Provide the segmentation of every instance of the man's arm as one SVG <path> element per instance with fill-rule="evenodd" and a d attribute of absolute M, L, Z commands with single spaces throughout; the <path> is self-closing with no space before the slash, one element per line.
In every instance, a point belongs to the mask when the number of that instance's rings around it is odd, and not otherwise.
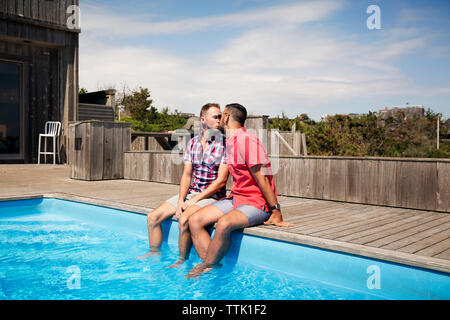
<path fill-rule="evenodd" d="M 272 189 L 269 179 L 266 175 L 262 174 L 261 170 L 262 164 L 251 166 L 250 170 L 262 193 L 270 207 L 275 206 L 277 203 L 276 195 Z M 268 225 L 271 224 L 278 226 L 285 227 L 293 226 L 293 224 L 283 221 L 282 215 L 280 210 L 273 210 L 271 215 L 269 219 L 264 224 Z"/>
<path fill-rule="evenodd" d="M 191 182 L 193 170 L 193 166 L 191 162 L 185 162 L 183 171 L 182 176 L 180 180 L 179 194 L 178 205 L 176 209 L 176 216 L 178 217 L 181 215 L 183 208 L 182 208 L 184 204 L 184 199 L 186 198 Z"/>
<path fill-rule="evenodd" d="M 183 210 L 192 205 L 198 202 L 203 199 L 207 198 L 216 193 L 217 191 L 226 186 L 229 174 L 227 164 L 220 164 L 219 166 L 218 175 L 217 179 L 212 182 L 207 188 L 200 193 L 195 196 L 191 199 L 186 201 Z"/>

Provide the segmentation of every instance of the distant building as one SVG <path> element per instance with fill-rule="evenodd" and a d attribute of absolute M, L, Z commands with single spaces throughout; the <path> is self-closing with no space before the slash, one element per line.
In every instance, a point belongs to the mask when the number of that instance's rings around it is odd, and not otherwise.
<path fill-rule="evenodd" d="M 340 113 L 338 114 L 331 115 L 327 114 L 323 114 L 321 117 L 321 121 L 328 121 L 329 119 L 339 115 L 343 116 L 347 116 L 351 118 L 359 117 L 365 115 L 365 114 L 352 113 L 346 114 Z"/>
<path fill-rule="evenodd" d="M 189 119 L 190 118 L 195 117 L 197 116 L 193 113 L 179 113 L 179 116 L 183 118 Z"/>
<path fill-rule="evenodd" d="M 395 106 L 390 109 L 387 108 L 389 107 L 385 107 L 385 109 L 379 110 L 377 113 L 378 118 L 382 120 L 385 120 L 391 117 L 396 117 L 401 111 L 404 115 L 403 121 L 404 120 L 410 119 L 416 116 L 424 116 L 425 112 L 424 106 L 420 105 L 406 105 L 404 106 Z"/>

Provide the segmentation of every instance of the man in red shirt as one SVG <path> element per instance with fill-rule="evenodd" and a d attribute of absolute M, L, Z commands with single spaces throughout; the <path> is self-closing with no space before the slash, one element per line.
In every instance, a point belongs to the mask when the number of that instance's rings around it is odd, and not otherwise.
<path fill-rule="evenodd" d="M 190 271 L 187 277 L 195 277 L 209 270 L 221 260 L 229 248 L 231 232 L 235 230 L 260 224 L 281 226 L 286 227 L 293 225 L 283 221 L 280 206 L 277 201 L 277 195 L 270 164 L 266 151 L 257 136 L 245 130 L 244 125 L 247 115 L 246 109 L 241 104 L 228 104 L 222 114 L 221 125 L 226 131 L 226 162 L 233 179 L 231 194 L 226 198 L 209 205 L 198 211 L 189 219 L 189 227 L 191 231 L 192 240 L 199 257 L 205 261 L 199 264 Z M 212 241 L 205 227 L 217 221 L 214 237 Z"/>

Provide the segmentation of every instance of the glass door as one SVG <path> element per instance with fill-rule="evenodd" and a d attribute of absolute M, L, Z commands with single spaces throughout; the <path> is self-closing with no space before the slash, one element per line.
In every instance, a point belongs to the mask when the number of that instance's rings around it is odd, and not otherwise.
<path fill-rule="evenodd" d="M 22 141 L 22 127 L 23 125 L 21 120 L 22 116 L 22 85 L 22 65 L 23 64 L 0 60 L 0 159 L 18 159 L 23 158 Z"/>

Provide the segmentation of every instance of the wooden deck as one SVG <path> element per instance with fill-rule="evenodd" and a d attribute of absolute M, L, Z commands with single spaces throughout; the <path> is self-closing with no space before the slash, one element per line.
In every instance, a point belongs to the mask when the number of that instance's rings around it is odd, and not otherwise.
<path fill-rule="evenodd" d="M 432 257 L 450 261 L 450 215 L 445 213 L 357 204 L 309 199 L 293 198 L 282 198 L 284 220 L 294 223 L 294 227 L 283 230 L 287 232 L 325 239 L 406 253 L 427 257 Z M 264 228 L 275 229 L 273 226 Z"/>
<path fill-rule="evenodd" d="M 308 245 L 426 268 L 450 273 L 450 215 L 446 213 L 330 201 L 290 197 L 279 197 L 284 219 L 295 224 L 290 228 L 281 228 L 270 226 L 261 226 L 244 229 L 245 233 Z M 68 166 L 38 165 L 0 165 L 0 198 L 7 199 L 29 195 L 44 195 L 55 194 L 59 197 L 99 204 L 145 213 L 155 207 L 178 191 L 178 185 L 128 180 L 86 181 L 70 179 L 70 170 Z"/>

